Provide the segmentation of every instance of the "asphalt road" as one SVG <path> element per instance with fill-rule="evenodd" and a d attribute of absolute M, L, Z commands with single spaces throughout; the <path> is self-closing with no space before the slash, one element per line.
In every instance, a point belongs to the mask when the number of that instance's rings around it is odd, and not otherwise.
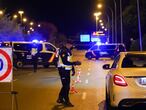
<path fill-rule="evenodd" d="M 71 86 L 76 89 L 76 93 L 70 93 L 70 99 L 71 101 L 74 105 L 74 107 L 64 107 L 63 105 L 59 104 L 56 103 L 59 91 L 61 87 L 61 83 L 59 78 L 57 69 L 53 66 L 47 69 L 45 69 L 41 67 L 39 67 L 37 72 L 33 74 L 33 71 L 31 67 L 25 67 L 22 69 L 15 70 L 13 71 L 14 77 L 14 82 L 13 84 L 14 90 L 18 92 L 18 94 L 14 95 L 14 110 L 105 110 L 105 75 L 108 72 L 102 69 L 102 65 L 106 63 L 111 63 L 112 61 L 107 59 L 95 60 L 87 60 L 84 56 L 85 51 L 78 51 L 74 50 L 73 55 L 74 53 L 74 60 L 79 60 L 83 63 L 82 64 L 81 66 L 76 66 L 76 75 L 72 78 L 72 82 L 74 82 Z M 11 106 L 11 102 L 12 96 L 9 92 L 11 87 L 11 85 L 7 83 L 0 83 L 0 93 L 0 106 L 0 110 L 12 110 Z"/>

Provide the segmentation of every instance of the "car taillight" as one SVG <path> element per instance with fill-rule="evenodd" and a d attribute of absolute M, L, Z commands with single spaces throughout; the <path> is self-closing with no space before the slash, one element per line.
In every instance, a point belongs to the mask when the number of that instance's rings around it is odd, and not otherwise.
<path fill-rule="evenodd" d="M 118 85 L 119 86 L 127 86 L 127 84 L 123 76 L 118 75 L 114 75 L 114 79 L 112 80 L 114 80 L 114 84 Z"/>

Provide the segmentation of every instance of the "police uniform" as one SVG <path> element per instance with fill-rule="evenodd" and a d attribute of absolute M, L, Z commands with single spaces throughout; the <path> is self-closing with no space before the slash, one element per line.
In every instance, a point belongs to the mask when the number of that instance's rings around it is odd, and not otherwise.
<path fill-rule="evenodd" d="M 37 70 L 38 56 L 38 49 L 36 45 L 37 44 L 34 44 L 31 50 L 32 59 L 33 67 L 34 72 L 38 71 Z"/>
<path fill-rule="evenodd" d="M 72 61 L 72 55 L 71 50 L 67 48 L 65 46 L 59 49 L 58 69 L 61 80 L 62 84 L 62 88 L 61 88 L 57 102 L 60 103 L 65 103 L 65 104 L 73 106 L 70 102 L 69 98 L 70 82 L 70 72 L 73 68 L 74 70 L 73 65 L 75 65 L 78 63 Z"/>

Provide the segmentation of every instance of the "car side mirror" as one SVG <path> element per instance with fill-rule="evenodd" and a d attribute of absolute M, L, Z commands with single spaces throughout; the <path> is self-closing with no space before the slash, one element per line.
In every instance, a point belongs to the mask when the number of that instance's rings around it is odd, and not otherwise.
<path fill-rule="evenodd" d="M 110 69 L 110 64 L 105 64 L 104 66 L 103 64 L 103 69 L 107 70 Z"/>

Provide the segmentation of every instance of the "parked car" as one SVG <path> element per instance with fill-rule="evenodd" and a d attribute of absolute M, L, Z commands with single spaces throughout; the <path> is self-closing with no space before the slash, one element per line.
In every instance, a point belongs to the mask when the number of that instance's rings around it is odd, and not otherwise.
<path fill-rule="evenodd" d="M 109 69 L 109 71 L 107 75 L 106 76 L 106 102 L 108 110 L 113 110 L 114 107 L 120 107 L 125 108 L 137 106 L 139 104 L 146 104 L 146 52 L 142 52 L 136 51 L 138 52 L 121 52 L 115 59 L 111 67 L 110 68 L 110 64 L 107 64 L 103 65 L 104 70 L 105 69 Z"/>
<path fill-rule="evenodd" d="M 38 43 L 30 42 L 3 42 L 1 43 L 0 43 L 2 47 L 7 46 L 11 46 L 13 49 L 13 61 L 15 66 L 19 68 L 24 66 L 23 65 L 33 64 L 32 63 L 32 59 L 31 50 L 34 44 L 37 45 L 38 55 L 38 64 L 40 64 L 44 66 L 46 68 L 47 66 L 48 68 L 50 64 L 56 65 L 57 59 L 56 57 L 57 49 L 54 45 L 48 42 L 36 42 Z"/>
<path fill-rule="evenodd" d="M 85 54 L 85 57 L 90 60 L 90 59 L 95 58 L 98 60 L 99 58 L 104 57 L 108 57 L 112 59 L 114 59 L 116 55 L 120 53 L 121 52 L 126 51 L 125 45 L 121 43 L 117 43 L 119 44 L 99 44 L 101 45 L 96 44 L 89 49 L 88 50 Z"/>

